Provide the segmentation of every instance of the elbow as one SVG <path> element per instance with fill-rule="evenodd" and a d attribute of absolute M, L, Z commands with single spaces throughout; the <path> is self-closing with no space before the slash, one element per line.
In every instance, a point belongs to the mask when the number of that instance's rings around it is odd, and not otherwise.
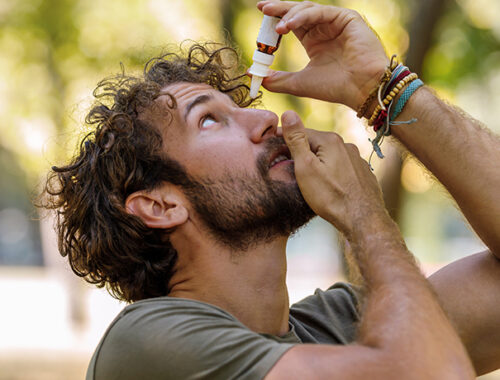
<path fill-rule="evenodd" d="M 380 363 L 384 368 L 379 371 L 377 378 L 384 379 L 401 379 L 410 380 L 433 379 L 451 379 L 470 380 L 476 377 L 475 373 L 468 358 L 464 359 L 463 355 L 448 355 L 445 360 L 440 360 L 439 356 L 433 357 L 426 355 L 419 356 L 405 354 L 406 349 L 402 348 L 396 352 L 389 352 L 384 353 L 385 358 Z"/>

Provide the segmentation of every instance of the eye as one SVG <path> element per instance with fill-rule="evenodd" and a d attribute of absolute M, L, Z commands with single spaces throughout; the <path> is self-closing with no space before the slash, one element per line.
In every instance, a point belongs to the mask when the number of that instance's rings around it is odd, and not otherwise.
<path fill-rule="evenodd" d="M 205 115 L 201 120 L 201 124 L 200 122 L 201 128 L 205 128 L 209 127 L 217 122 L 213 116 L 209 114 L 207 115 Z"/>

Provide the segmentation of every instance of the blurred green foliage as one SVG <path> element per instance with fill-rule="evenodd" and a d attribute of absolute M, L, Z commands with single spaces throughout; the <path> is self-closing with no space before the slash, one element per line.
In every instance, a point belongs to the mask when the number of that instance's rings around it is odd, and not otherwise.
<path fill-rule="evenodd" d="M 92 101 L 91 92 L 99 80 L 120 70 L 119 62 L 124 62 L 127 71 L 139 72 L 150 57 L 160 54 L 168 43 L 178 43 L 185 39 L 222 41 L 227 37 L 238 47 L 246 64 L 250 63 L 261 18 L 253 0 L 132 0 L 125 2 L 117 0 L 96 1 L 80 0 L 2 0 L 0 7 L 0 148 L 9 153 L 28 180 L 19 186 L 33 188 L 42 181 L 48 168 L 71 155 L 79 137 L 85 130 L 83 123 L 85 113 Z M 487 118 L 500 100 L 499 80 L 500 54 L 500 33 L 495 23 L 481 15 L 484 1 L 464 0 L 450 1 L 447 5 L 432 45 L 426 57 L 423 71 L 425 80 L 452 101 L 463 99 L 477 116 L 486 115 L 486 120 L 495 129 L 500 130 L 495 118 Z M 287 109 L 296 109 L 310 128 L 341 131 L 347 141 L 358 143 L 364 158 L 370 154 L 369 134 L 348 110 L 341 106 L 265 92 L 263 106 L 279 114 Z M 419 0 L 340 0 L 334 1 L 322 0 L 321 3 L 352 7 L 362 13 L 379 34 L 389 52 L 403 56 L 408 46 L 408 34 L 405 27 L 412 19 L 411 9 Z M 308 61 L 298 42 L 291 35 L 284 38 L 274 68 L 285 70 L 300 70 Z M 500 3 L 489 1 L 488 12 L 500 14 Z M 17 201 L 8 193 L 2 193 L 2 205 Z M 488 105 L 480 101 L 489 82 Z M 0 168 L 0 181 L 9 181 Z M 465 79 L 478 85 L 463 87 Z"/>
<path fill-rule="evenodd" d="M 467 14 L 456 3 L 452 3 L 444 14 L 439 24 L 434 43 L 427 55 L 424 70 L 424 76 L 429 83 L 437 83 L 451 90 L 455 90 L 457 86 L 467 78 L 479 81 L 486 78 L 500 67 L 500 40 L 491 29 L 479 28 L 471 23 Z"/>

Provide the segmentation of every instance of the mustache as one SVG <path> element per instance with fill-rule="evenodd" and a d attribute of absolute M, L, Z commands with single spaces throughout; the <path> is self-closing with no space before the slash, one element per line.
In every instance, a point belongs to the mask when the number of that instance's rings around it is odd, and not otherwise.
<path fill-rule="evenodd" d="M 264 149 L 268 152 L 268 157 L 272 157 L 270 156 L 277 150 L 281 148 L 286 145 L 284 138 L 281 136 L 274 136 L 265 141 Z"/>
<path fill-rule="evenodd" d="M 275 153 L 283 148 L 286 144 L 284 138 L 280 136 L 273 136 L 265 141 L 264 149 L 262 153 L 261 152 L 257 158 L 257 166 L 260 173 L 263 177 L 267 177 L 269 169 L 269 163 L 272 157 Z"/>

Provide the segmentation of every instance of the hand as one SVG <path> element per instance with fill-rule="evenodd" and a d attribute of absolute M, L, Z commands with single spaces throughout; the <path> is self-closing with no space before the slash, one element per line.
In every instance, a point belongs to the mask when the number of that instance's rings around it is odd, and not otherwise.
<path fill-rule="evenodd" d="M 360 157 L 357 147 L 352 144 L 345 144 L 340 136 L 334 133 L 316 131 L 305 128 L 298 115 L 293 111 L 287 111 L 281 116 L 283 136 L 293 158 L 296 178 L 299 187 L 306 201 L 316 214 L 330 222 L 350 239 L 357 228 L 369 219 L 373 221 L 376 219 L 386 221 L 390 219 L 385 209 L 379 185 L 367 162 Z"/>
<path fill-rule="evenodd" d="M 283 18 L 275 30 L 282 35 L 292 30 L 304 47 L 310 59 L 308 66 L 296 73 L 273 71 L 263 82 L 263 86 L 270 91 L 286 93 L 344 104 L 356 110 L 363 104 L 370 92 L 377 84 L 389 62 L 381 42 L 359 14 L 354 11 L 337 7 L 321 5 L 307 1 L 302 2 L 286 1 L 261 1 L 256 5 L 264 14 Z"/>

